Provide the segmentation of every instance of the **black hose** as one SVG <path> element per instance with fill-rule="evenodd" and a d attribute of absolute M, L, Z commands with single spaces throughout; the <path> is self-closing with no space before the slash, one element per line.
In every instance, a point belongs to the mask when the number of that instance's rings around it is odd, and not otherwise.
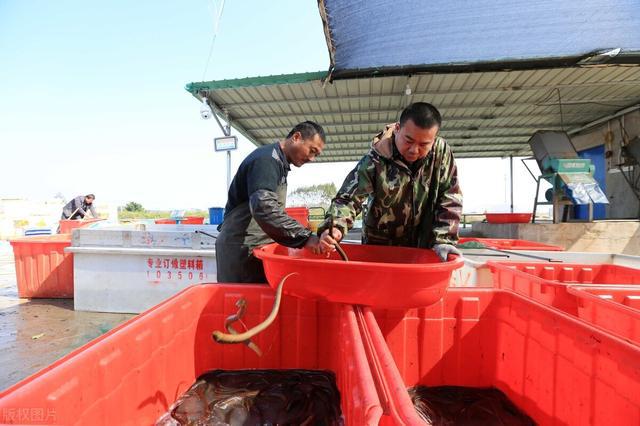
<path fill-rule="evenodd" d="M 214 239 L 217 239 L 217 236 L 213 235 L 203 231 L 199 230 L 195 230 L 195 233 L 198 233 L 203 234 L 210 237 Z"/>

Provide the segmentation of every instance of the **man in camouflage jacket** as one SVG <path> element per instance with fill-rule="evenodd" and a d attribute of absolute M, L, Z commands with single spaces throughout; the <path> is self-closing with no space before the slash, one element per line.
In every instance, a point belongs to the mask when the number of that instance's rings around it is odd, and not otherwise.
<path fill-rule="evenodd" d="M 368 208 L 363 219 L 362 243 L 427 248 L 433 248 L 443 261 L 451 253 L 460 254 L 453 245 L 458 242 L 458 229 L 462 207 L 462 195 L 458 182 L 456 164 L 450 147 L 437 133 L 441 125 L 441 116 L 436 108 L 426 103 L 416 103 L 409 106 L 402 112 L 399 123 L 390 124 L 374 138 L 371 149 L 348 175 L 329 208 L 325 221 L 319 228 L 322 243 L 327 251 L 353 226 L 353 221 L 366 203 Z M 332 217 L 334 221 L 334 234 L 330 236 L 328 230 Z"/>

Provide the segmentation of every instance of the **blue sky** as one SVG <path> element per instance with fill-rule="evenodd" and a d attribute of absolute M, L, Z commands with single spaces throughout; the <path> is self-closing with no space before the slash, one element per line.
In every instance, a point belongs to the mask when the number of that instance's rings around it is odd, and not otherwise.
<path fill-rule="evenodd" d="M 215 12 L 222 2 L 209 0 L 167 1 L 60 1 L 0 0 L 0 175 L 0 198 L 12 197 L 46 199 L 60 192 L 67 198 L 83 193 L 96 192 L 97 200 L 121 204 L 134 199 L 148 208 L 186 208 L 224 205 L 226 176 L 224 155 L 213 151 L 212 138 L 221 134 L 213 120 L 201 120 L 198 103 L 183 89 L 186 83 L 202 80 L 213 36 Z M 212 54 L 204 80 L 327 70 L 329 60 L 316 1 L 288 1 L 226 0 Z M 468 211 L 499 208 L 506 201 L 506 161 L 497 159 L 458 162 Z M 307 165 L 290 173 L 290 189 L 302 185 L 327 182 L 328 176 L 338 185 L 353 164 L 342 163 L 337 165 Z M 525 211 L 531 209 L 531 179 L 519 170 L 516 176 L 524 190 L 518 202 Z M 233 170 L 254 147 L 241 139 L 239 150 L 233 153 Z"/>

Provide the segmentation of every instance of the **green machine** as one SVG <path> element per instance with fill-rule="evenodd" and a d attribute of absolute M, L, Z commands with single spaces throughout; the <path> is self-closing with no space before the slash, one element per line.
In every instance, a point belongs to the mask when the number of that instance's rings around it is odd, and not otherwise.
<path fill-rule="evenodd" d="M 609 203 L 594 177 L 595 165 L 588 159 L 580 158 L 566 132 L 550 131 L 538 131 L 528 141 L 542 174 L 536 178 L 537 184 L 533 213 L 533 219 L 535 223 L 535 216 L 538 205 L 553 205 L 553 222 L 567 221 L 567 208 L 576 205 L 589 205 L 589 222 L 593 217 L 593 203 Z M 552 185 L 545 193 L 546 202 L 538 201 L 541 180 L 548 181 Z"/>

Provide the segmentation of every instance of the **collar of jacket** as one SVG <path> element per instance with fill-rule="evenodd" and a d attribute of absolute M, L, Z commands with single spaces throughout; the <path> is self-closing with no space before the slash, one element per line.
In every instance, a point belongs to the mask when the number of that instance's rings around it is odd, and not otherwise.
<path fill-rule="evenodd" d="M 372 151 L 381 157 L 402 166 L 410 171 L 415 170 L 425 164 L 427 160 L 433 157 L 433 153 L 436 145 L 440 143 L 441 138 L 437 135 L 436 140 L 427 156 L 422 159 L 418 160 L 414 164 L 410 166 L 406 164 L 395 146 L 395 139 L 394 130 L 396 123 L 392 123 L 385 126 L 385 129 L 376 135 L 373 140 L 371 146 Z"/>
<path fill-rule="evenodd" d="M 283 164 L 286 171 L 290 171 L 290 165 L 283 151 L 279 141 L 274 144 L 274 150 L 272 155 L 275 159 L 279 159 Z"/>

